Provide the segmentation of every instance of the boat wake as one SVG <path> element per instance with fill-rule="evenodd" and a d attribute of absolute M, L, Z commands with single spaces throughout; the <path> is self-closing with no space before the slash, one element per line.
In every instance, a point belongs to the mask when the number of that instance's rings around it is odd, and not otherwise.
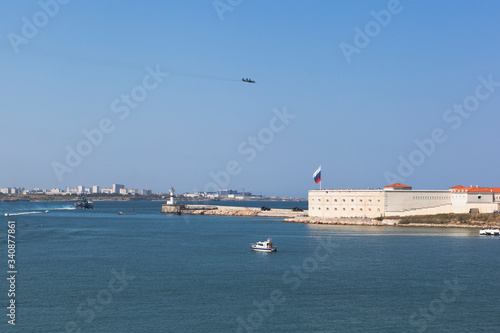
<path fill-rule="evenodd" d="M 10 213 L 6 213 L 3 215 L 8 216 L 13 216 L 26 215 L 35 214 L 48 213 L 51 211 L 57 211 L 74 210 L 77 208 L 73 206 L 33 206 L 33 207 L 28 208 L 32 210 L 28 211 L 23 211 L 27 208 L 22 209 L 18 209 L 17 212 Z M 20 213 L 19 210 L 23 210 Z"/>
<path fill-rule="evenodd" d="M 52 211 L 61 210 L 72 210 L 77 209 L 71 204 L 67 204 L 63 205 L 55 203 L 53 204 L 37 204 L 31 207 L 30 208 L 30 209 L 35 210 L 39 210 L 43 211 L 48 210 Z"/>
<path fill-rule="evenodd" d="M 28 212 L 12 213 L 5 213 L 5 216 L 15 216 L 24 215 L 33 214 L 48 213 L 49 211 L 47 210 L 45 211 L 34 211 Z"/>

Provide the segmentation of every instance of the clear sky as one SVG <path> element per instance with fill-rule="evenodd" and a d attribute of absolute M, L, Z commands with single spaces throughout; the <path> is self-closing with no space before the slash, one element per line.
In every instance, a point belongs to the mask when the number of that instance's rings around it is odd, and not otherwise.
<path fill-rule="evenodd" d="M 0 2 L 0 88 L 1 187 L 55 187 L 124 184 L 130 188 L 150 188 L 161 193 L 173 186 L 180 192 L 220 188 L 252 190 L 256 194 L 307 197 L 307 190 L 319 188 L 312 180 L 313 172 L 322 165 L 322 188 L 379 188 L 391 182 L 401 182 L 419 189 L 444 189 L 456 185 L 500 186 L 499 172 L 500 122 L 500 1 L 286 1 L 239 0 L 203 1 L 79 1 L 75 0 L 5 1 Z M 255 84 L 240 82 L 243 77 L 255 80 Z"/>

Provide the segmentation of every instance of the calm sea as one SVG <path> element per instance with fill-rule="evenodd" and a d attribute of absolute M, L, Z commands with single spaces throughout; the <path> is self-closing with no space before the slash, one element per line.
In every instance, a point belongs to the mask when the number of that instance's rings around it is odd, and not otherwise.
<path fill-rule="evenodd" d="M 0 265 L 3 277 L 0 286 L 1 317 L 0 332 L 322 332 L 500 332 L 500 237 L 480 237 L 475 229 L 326 226 L 288 223 L 272 218 L 161 215 L 161 202 L 97 202 L 94 210 L 74 210 L 69 203 L 1 203 L 0 210 L 3 226 L 0 230 Z M 16 221 L 16 254 L 15 327 L 8 323 L 8 283 L 7 221 Z M 271 236 L 279 251 L 271 254 L 250 252 L 249 244 Z M 49 213 L 3 217 L 4 213 L 18 213 L 49 209 Z M 307 203 L 265 202 L 268 207 L 291 207 Z M 133 212 L 137 215 L 117 215 L 118 211 Z"/>

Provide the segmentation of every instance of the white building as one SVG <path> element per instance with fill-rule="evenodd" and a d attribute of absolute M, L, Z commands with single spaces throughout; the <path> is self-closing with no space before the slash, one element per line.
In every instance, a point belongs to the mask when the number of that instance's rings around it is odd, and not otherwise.
<path fill-rule="evenodd" d="M 120 190 L 125 188 L 125 186 L 121 184 L 114 184 L 112 185 L 113 193 L 116 194 L 121 194 L 121 191 Z"/>
<path fill-rule="evenodd" d="M 414 190 L 409 186 L 397 183 L 386 186 L 382 189 L 369 189 L 365 190 L 351 189 L 321 190 L 309 190 L 309 217 L 328 217 L 332 218 L 343 217 L 367 217 L 371 218 L 389 216 L 429 215 L 447 213 L 467 213 L 474 211 L 485 213 L 490 213 L 496 210 L 500 210 L 500 188 L 472 186 L 470 187 L 456 186 L 446 190 Z"/>
<path fill-rule="evenodd" d="M 63 190 L 62 190 L 58 188 L 54 188 L 48 191 L 46 191 L 46 194 L 49 195 L 62 195 L 64 193 Z"/>
<path fill-rule="evenodd" d="M 214 199 L 219 198 L 218 194 L 215 192 L 204 192 L 204 193 L 203 197 L 209 199 Z"/>
<path fill-rule="evenodd" d="M 120 188 L 119 190 L 119 194 L 124 195 L 126 195 L 128 192 L 126 188 Z"/>
<path fill-rule="evenodd" d="M 73 188 L 67 187 L 65 192 L 69 194 L 77 194 L 78 190 L 75 188 Z"/>
<path fill-rule="evenodd" d="M 106 194 L 112 194 L 114 193 L 113 188 L 102 188 L 101 191 L 101 193 Z"/>
<path fill-rule="evenodd" d="M 100 187 L 98 185 L 94 185 L 92 188 L 92 192 L 93 194 L 97 194 L 100 193 Z"/>

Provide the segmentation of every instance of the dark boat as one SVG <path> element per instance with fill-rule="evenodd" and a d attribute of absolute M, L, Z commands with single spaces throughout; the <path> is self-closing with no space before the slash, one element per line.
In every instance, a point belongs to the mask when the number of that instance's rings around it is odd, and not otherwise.
<path fill-rule="evenodd" d="M 79 201 L 74 203 L 73 205 L 77 208 L 88 209 L 93 209 L 94 207 L 94 203 L 88 200 L 84 194 L 82 194 Z"/>

